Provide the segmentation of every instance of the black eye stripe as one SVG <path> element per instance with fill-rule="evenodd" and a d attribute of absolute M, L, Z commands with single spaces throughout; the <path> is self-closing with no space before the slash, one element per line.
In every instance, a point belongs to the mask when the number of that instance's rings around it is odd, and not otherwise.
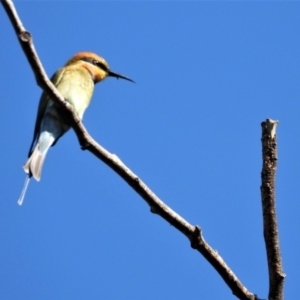
<path fill-rule="evenodd" d="M 94 61 L 95 66 L 96 65 L 103 70 L 107 72 L 108 70 L 108 69 L 103 63 L 98 61 Z"/>
<path fill-rule="evenodd" d="M 108 68 L 101 62 L 92 58 L 88 57 L 84 57 L 80 59 L 83 61 L 85 61 L 89 63 L 97 66 L 103 70 L 107 72 L 108 70 Z"/>

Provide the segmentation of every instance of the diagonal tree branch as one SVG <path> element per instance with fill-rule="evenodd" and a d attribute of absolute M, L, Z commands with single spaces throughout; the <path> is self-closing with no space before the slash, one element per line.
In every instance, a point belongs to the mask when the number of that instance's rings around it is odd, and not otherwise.
<path fill-rule="evenodd" d="M 277 152 L 276 129 L 278 122 L 268 119 L 264 122 L 262 122 L 262 143 L 263 165 L 261 176 L 262 178 L 261 192 L 263 216 L 264 236 L 266 246 L 269 274 L 269 300 L 283 300 L 283 287 L 285 275 L 283 271 L 282 262 L 280 251 L 277 220 L 276 214 L 275 195 L 275 179 L 277 163 Z"/>
<path fill-rule="evenodd" d="M 203 237 L 200 227 L 191 225 L 184 219 L 165 204 L 155 195 L 145 183 L 126 166 L 123 163 L 116 155 L 110 153 L 97 143 L 88 133 L 70 104 L 62 97 L 48 78 L 38 57 L 33 44 L 31 35 L 23 26 L 11 0 L 0 0 L 13 26 L 21 46 L 35 75 L 37 83 L 51 98 L 53 102 L 60 106 L 62 111 L 74 130 L 81 146 L 83 150 L 88 150 L 110 167 L 128 183 L 148 204 L 152 213 L 159 215 L 181 232 L 190 240 L 192 248 L 198 250 L 216 270 L 231 290 L 234 295 L 241 299 L 253 300 L 258 299 L 254 294 L 250 293 L 216 251 L 210 247 Z"/>

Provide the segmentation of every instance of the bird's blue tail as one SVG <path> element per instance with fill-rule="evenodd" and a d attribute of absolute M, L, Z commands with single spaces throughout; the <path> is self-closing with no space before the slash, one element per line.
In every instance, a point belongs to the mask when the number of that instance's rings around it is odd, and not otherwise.
<path fill-rule="evenodd" d="M 18 203 L 20 206 L 23 202 L 29 182 L 31 177 L 33 177 L 38 181 L 40 181 L 42 167 L 47 153 L 49 149 L 53 143 L 55 139 L 52 134 L 46 131 L 42 133 L 41 134 L 37 143 L 34 149 L 29 158 L 23 167 L 24 171 L 28 174 L 26 178 L 22 192 L 20 197 L 18 201 Z"/>

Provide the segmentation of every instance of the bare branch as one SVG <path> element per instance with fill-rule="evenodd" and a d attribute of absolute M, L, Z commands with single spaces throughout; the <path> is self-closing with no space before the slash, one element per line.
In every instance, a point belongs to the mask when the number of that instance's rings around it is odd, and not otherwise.
<path fill-rule="evenodd" d="M 35 75 L 37 83 L 51 98 L 53 102 L 60 106 L 65 116 L 74 130 L 81 146 L 83 150 L 88 150 L 110 167 L 118 174 L 147 202 L 151 209 L 151 212 L 160 216 L 180 231 L 190 240 L 192 248 L 196 249 L 204 256 L 220 275 L 231 290 L 239 299 L 243 299 L 254 300 L 258 298 L 247 290 L 217 252 L 210 247 L 203 237 L 200 228 L 190 224 L 160 200 L 139 177 L 132 172 L 116 155 L 110 153 L 97 143 L 88 133 L 70 104 L 62 97 L 48 78 L 44 70 L 33 45 L 31 35 L 23 26 L 18 16 L 13 4 L 11 0 L 0 0 L 14 28 L 22 48 Z"/>
<path fill-rule="evenodd" d="M 261 191 L 263 215 L 264 236 L 265 240 L 267 255 L 269 274 L 269 300 L 283 300 L 283 287 L 285 275 L 283 271 L 282 262 L 280 251 L 277 220 L 276 216 L 275 193 L 275 179 L 277 163 L 277 156 L 276 127 L 279 122 L 268 119 L 262 123 L 262 142 L 263 166 L 261 175 L 262 179 Z"/>

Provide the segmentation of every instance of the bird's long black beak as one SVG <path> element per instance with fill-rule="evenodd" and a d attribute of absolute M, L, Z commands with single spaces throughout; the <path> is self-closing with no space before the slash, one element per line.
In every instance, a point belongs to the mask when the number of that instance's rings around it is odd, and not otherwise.
<path fill-rule="evenodd" d="M 112 71 L 108 70 L 108 76 L 112 77 L 116 77 L 118 80 L 119 78 L 130 81 L 134 83 L 136 82 L 131 79 L 123 75 L 116 73 Z"/>

